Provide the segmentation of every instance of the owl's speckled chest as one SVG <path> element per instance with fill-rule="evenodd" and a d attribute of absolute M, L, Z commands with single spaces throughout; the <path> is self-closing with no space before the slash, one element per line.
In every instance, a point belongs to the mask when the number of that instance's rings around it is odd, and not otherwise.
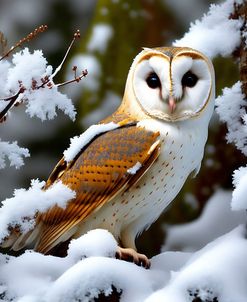
<path fill-rule="evenodd" d="M 106 205 L 90 216 L 82 223 L 78 232 L 78 236 L 88 230 L 94 228 L 106 228 L 128 246 L 134 245 L 131 243 L 136 235 L 158 218 L 161 213 L 176 196 L 180 190 L 189 174 L 199 167 L 203 154 L 204 147 L 207 137 L 207 132 L 195 127 L 182 128 L 178 125 L 165 125 L 155 121 L 152 123 L 149 122 L 148 126 L 155 130 L 159 130 L 161 146 L 160 155 L 156 161 L 139 181 L 127 191 L 121 193 L 115 197 Z M 128 234 L 127 239 L 125 234 Z"/>

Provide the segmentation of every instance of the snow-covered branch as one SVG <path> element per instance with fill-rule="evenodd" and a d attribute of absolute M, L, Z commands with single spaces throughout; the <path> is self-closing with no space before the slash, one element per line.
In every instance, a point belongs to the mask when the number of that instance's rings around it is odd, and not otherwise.
<path fill-rule="evenodd" d="M 66 206 L 67 202 L 75 197 L 75 192 L 74 192 L 60 182 L 56 183 L 47 189 L 43 190 L 45 183 L 44 181 L 32 180 L 30 188 L 26 190 L 24 189 L 17 189 L 14 193 L 14 197 L 8 198 L 2 202 L 2 206 L 0 209 L 0 214 L 1 218 L 0 223 L 0 242 L 9 234 L 10 229 L 17 227 L 20 231 L 24 233 L 33 228 L 33 226 L 36 213 L 40 212 L 41 213 L 47 211 L 51 207 L 56 205 L 62 208 Z"/>
<path fill-rule="evenodd" d="M 219 5 L 212 4 L 207 14 L 205 14 L 201 20 L 197 20 L 191 24 L 189 31 L 186 33 L 182 39 L 175 41 L 174 46 L 184 46 L 191 47 L 197 49 L 201 51 L 206 55 L 213 58 L 219 55 L 224 56 L 230 56 L 236 49 L 240 45 L 241 41 L 241 29 L 243 25 L 243 21 L 241 18 L 231 19 L 229 18 L 234 12 L 235 7 L 235 0 L 228 0 Z M 240 3 L 243 1 L 239 0 L 241 1 L 236 1 Z"/>
<path fill-rule="evenodd" d="M 10 164 L 10 166 L 14 166 L 17 168 L 18 168 L 24 164 L 23 157 L 29 157 L 30 155 L 28 149 L 19 147 L 16 142 L 11 143 L 7 142 L 3 142 L 0 138 L 0 169 L 2 169 L 6 167 L 6 158 L 9 160 Z"/>
<path fill-rule="evenodd" d="M 75 82 L 81 81 L 87 74 L 87 70 L 83 70 L 80 74 L 76 74 L 77 66 L 74 67 L 74 78 L 62 83 L 55 84 L 53 79 L 62 68 L 70 50 L 74 43 L 80 36 L 80 32 L 76 31 L 63 59 L 61 63 L 54 71 L 51 65 L 49 65 L 41 50 L 30 51 L 27 47 L 13 55 L 14 51 L 25 43 L 33 39 L 40 33 L 46 30 L 48 26 L 40 26 L 9 49 L 0 59 L 0 122 L 4 122 L 12 108 L 21 104 L 25 104 L 26 108 L 26 113 L 31 117 L 37 117 L 44 121 L 48 119 L 53 119 L 57 114 L 57 109 L 61 110 L 73 120 L 75 120 L 76 113 L 75 108 L 70 98 L 59 91 L 59 87 Z M 0 169 L 6 167 L 4 159 L 7 156 L 10 160 L 11 165 L 19 167 L 23 164 L 22 156 L 28 157 L 29 152 L 25 149 L 18 147 L 17 143 L 12 144 L 1 142 L 0 159 Z M 6 41 L 1 34 L 3 45 Z M 14 161 L 13 158 L 17 158 L 18 154 L 18 160 Z M 13 54 L 12 59 L 8 58 Z"/>

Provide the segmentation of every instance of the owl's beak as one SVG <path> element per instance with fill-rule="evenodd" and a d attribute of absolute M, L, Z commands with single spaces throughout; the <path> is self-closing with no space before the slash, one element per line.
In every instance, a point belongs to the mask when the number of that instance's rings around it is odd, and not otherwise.
<path fill-rule="evenodd" d="M 176 104 L 175 100 L 173 96 L 169 96 L 168 103 L 170 111 L 172 114 L 174 112 L 176 108 Z"/>

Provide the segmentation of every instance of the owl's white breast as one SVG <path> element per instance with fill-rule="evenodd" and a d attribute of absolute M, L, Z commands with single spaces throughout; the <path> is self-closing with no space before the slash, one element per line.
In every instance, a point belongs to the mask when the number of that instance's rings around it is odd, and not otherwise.
<path fill-rule="evenodd" d="M 132 209 L 128 214 L 133 216 L 136 215 L 136 220 L 131 223 L 131 229 L 137 234 L 154 222 L 159 217 L 161 213 L 178 194 L 190 173 L 199 169 L 204 152 L 204 148 L 207 138 L 207 125 L 204 127 L 195 121 L 191 123 L 182 122 L 178 124 L 165 124 L 157 121 L 143 122 L 141 124 L 150 129 L 159 130 L 161 135 L 161 152 L 159 158 L 144 177 L 139 182 L 133 190 L 126 194 L 125 199 L 133 198 L 136 202 L 135 205 L 139 202 L 138 208 Z M 128 222 L 123 222 L 127 225 Z"/>

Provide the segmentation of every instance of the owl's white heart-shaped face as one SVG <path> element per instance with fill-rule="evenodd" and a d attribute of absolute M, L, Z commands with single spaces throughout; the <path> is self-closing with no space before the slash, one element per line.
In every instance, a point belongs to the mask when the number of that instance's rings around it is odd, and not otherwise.
<path fill-rule="evenodd" d="M 214 99 L 214 73 L 211 61 L 200 53 L 194 50 L 186 48 L 161 48 L 159 49 L 146 49 L 137 56 L 131 68 L 132 76 L 131 80 L 133 92 L 142 109 L 150 116 L 169 121 L 174 121 L 185 120 L 194 116 L 198 116 L 212 99 Z"/>

